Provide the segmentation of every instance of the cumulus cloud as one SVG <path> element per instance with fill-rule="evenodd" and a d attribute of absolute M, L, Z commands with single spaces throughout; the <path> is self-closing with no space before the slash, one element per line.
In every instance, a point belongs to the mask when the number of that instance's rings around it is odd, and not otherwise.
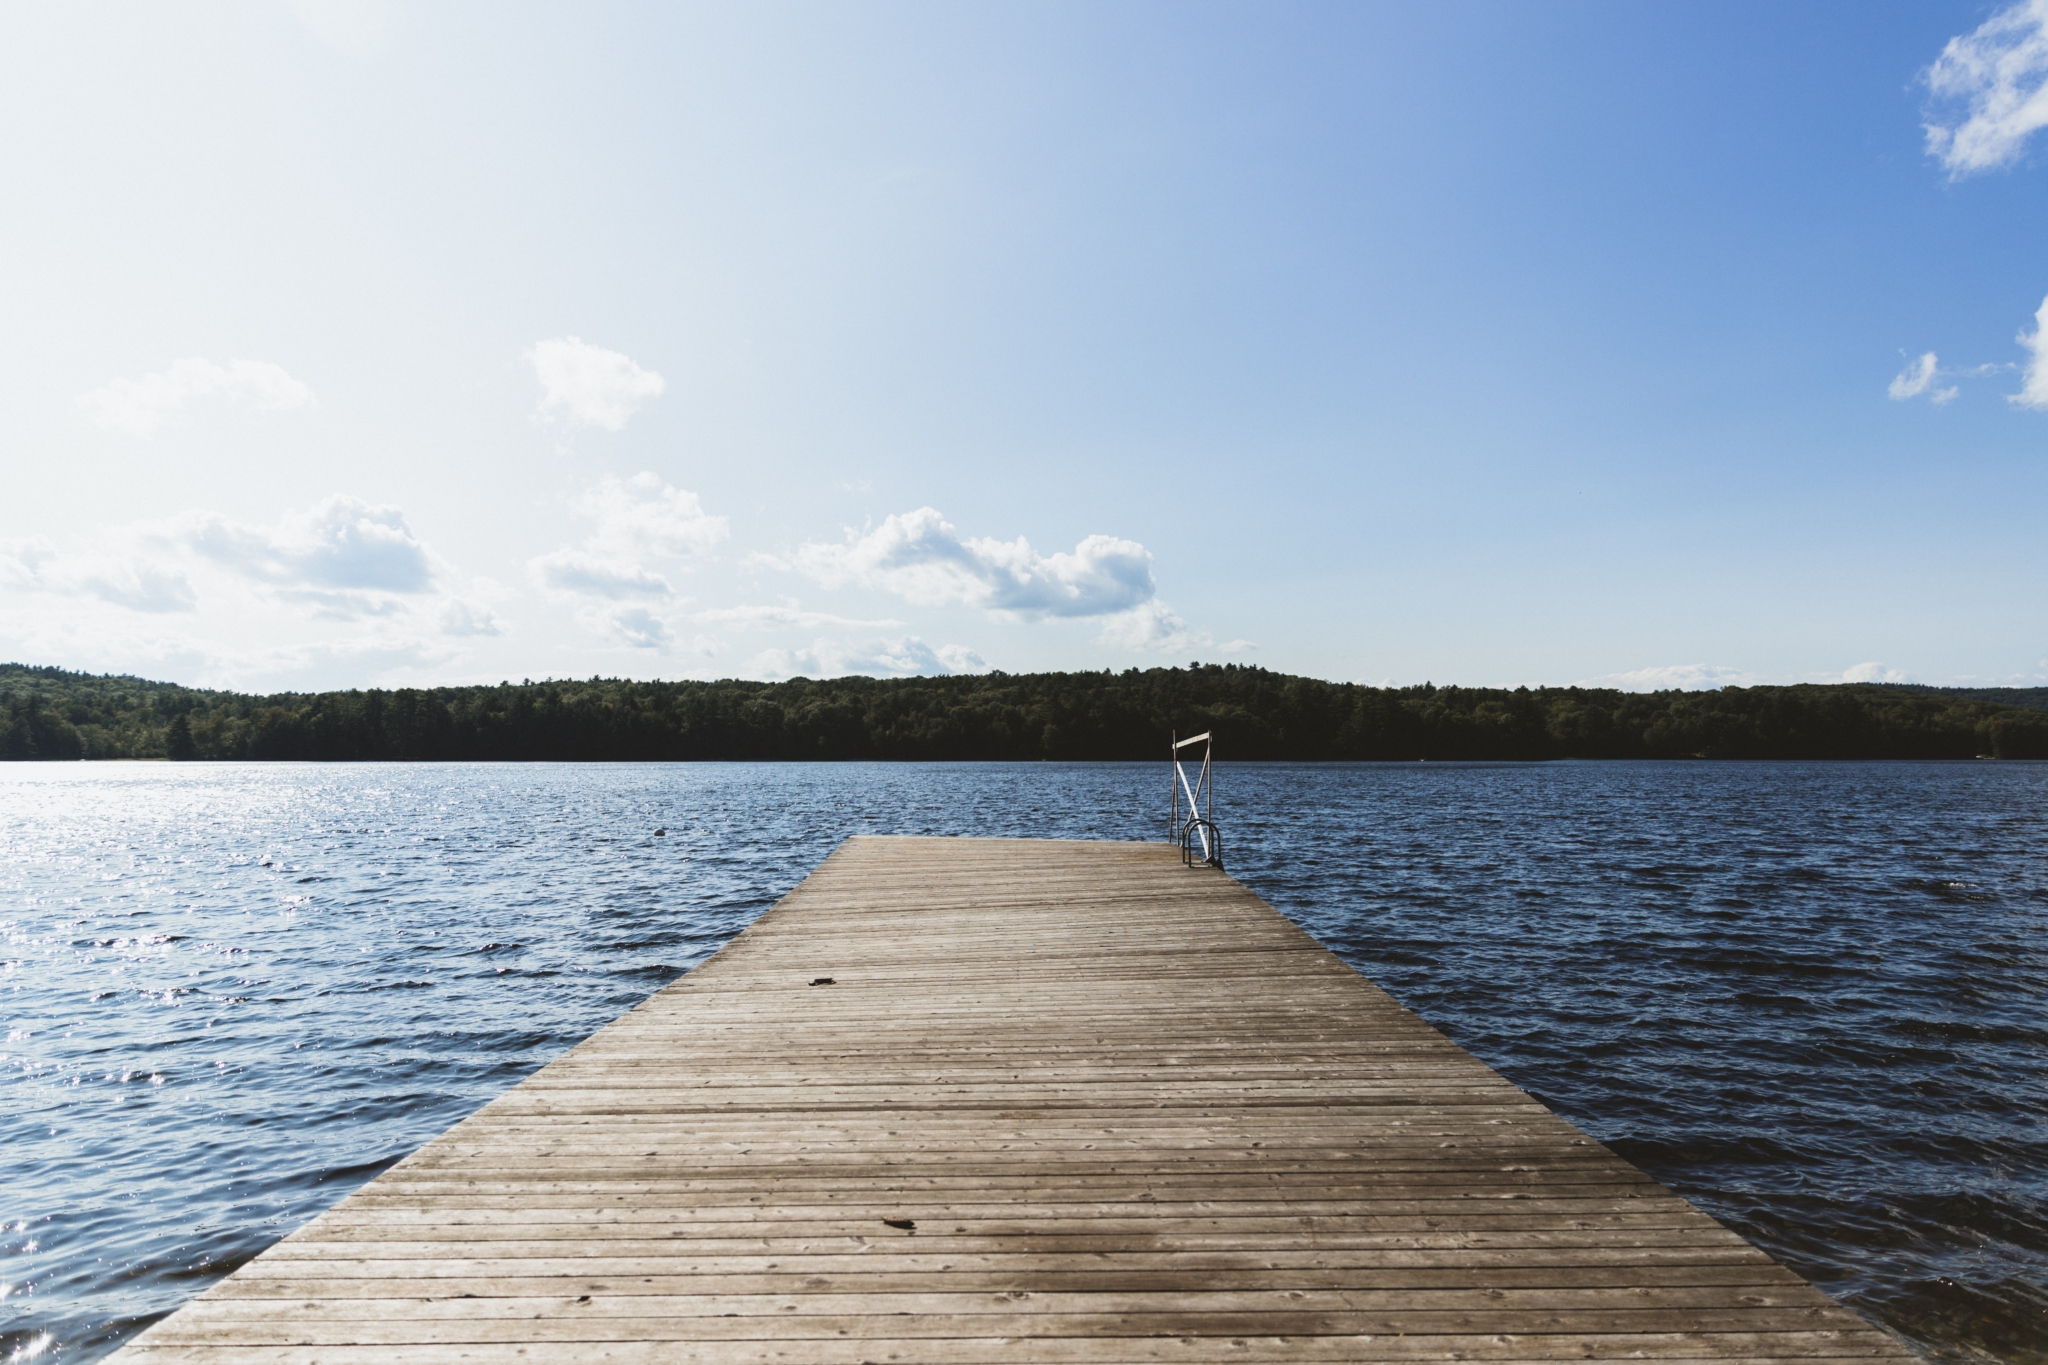
<path fill-rule="evenodd" d="M 186 358 L 161 371 L 137 379 L 117 378 L 77 400 L 94 424 L 142 437 L 153 435 L 181 409 L 199 399 L 218 399 L 264 411 L 281 411 L 313 404 L 312 390 L 275 363 L 231 359 L 225 366 L 200 358 Z"/>
<path fill-rule="evenodd" d="M 1129 610 L 1111 615 L 1104 620 L 1100 636 L 1103 642 L 1134 649 L 1174 652 L 1210 645 L 1212 638 L 1208 632 L 1194 630 L 1165 603 L 1155 598 Z"/>
<path fill-rule="evenodd" d="M 410 530 L 400 509 L 336 494 L 303 513 L 287 513 L 274 528 L 249 527 L 216 514 L 191 514 L 177 527 L 176 536 L 203 557 L 245 578 L 282 588 L 308 590 L 308 601 L 323 595 L 377 593 L 415 594 L 428 590 L 433 580 L 432 562 L 425 547 Z"/>
<path fill-rule="evenodd" d="M 2035 313 L 2035 331 L 2021 334 L 2016 338 L 2029 355 L 2022 369 L 2022 387 L 2020 392 L 2009 396 L 2008 400 L 2020 406 L 2036 409 L 2048 409 L 2048 298 Z"/>
<path fill-rule="evenodd" d="M 1902 683 L 1908 681 L 1907 676 L 1903 671 L 1889 667 L 1882 662 L 1871 661 L 1853 665 L 1836 675 L 1824 675 L 1819 681 L 1854 683 Z"/>
<path fill-rule="evenodd" d="M 201 685 L 266 690 L 336 686 L 399 685 L 444 678 L 450 665 L 502 630 L 489 605 L 505 593 L 488 579 L 468 579 L 460 594 L 445 587 L 456 573 L 415 535 L 400 510 L 336 496 L 265 522 L 248 523 L 211 511 L 189 511 L 151 520 L 101 526 L 83 535 L 0 542 L 0 635 L 20 657 L 67 660 L 69 666 L 177 677 Z"/>
<path fill-rule="evenodd" d="M 872 676 L 926 676 L 987 671 L 987 664 L 976 651 L 960 645 L 944 645 L 935 649 L 916 636 L 893 639 L 874 639 L 863 642 L 818 640 L 808 649 L 765 651 L 754 660 L 751 669 L 763 677 L 778 678 L 801 676 L 825 678 L 858 674 Z"/>
<path fill-rule="evenodd" d="M 1893 401 L 1904 401 L 1925 394 L 1935 405 L 1944 405 L 1955 398 L 1959 391 L 1956 386 L 1937 387 L 1937 381 L 1941 374 L 1936 353 L 1929 351 L 1912 361 L 1891 381 L 1887 391 Z"/>
<path fill-rule="evenodd" d="M 728 518 L 706 514 L 696 493 L 670 486 L 652 472 L 643 472 L 627 480 L 607 476 L 588 490 L 577 502 L 577 510 L 597 523 L 590 543 L 615 553 L 681 556 L 706 553 L 729 536 Z"/>
<path fill-rule="evenodd" d="M 1763 680 L 1756 674 L 1731 667 L 1699 664 L 1650 667 L 1584 679 L 1573 685 L 1594 688 L 1610 688 L 1628 691 L 1687 690 L 1711 690 L 1727 687 L 1744 687 L 1758 684 Z"/>
<path fill-rule="evenodd" d="M 0 544 L 0 581 L 16 587 L 91 598 L 141 613 L 178 613 L 198 610 L 200 594 L 194 576 L 207 576 L 216 592 L 238 583 L 244 596 L 252 588 L 272 600 L 312 607 L 316 615 L 345 619 L 401 614 L 406 600 L 432 591 L 435 567 L 427 549 L 412 533 L 399 509 L 336 495 L 306 511 L 287 513 L 271 526 L 250 526 L 216 513 L 190 512 L 159 521 L 103 528 L 60 552 L 46 540 Z"/>
<path fill-rule="evenodd" d="M 539 408 L 540 414 L 612 431 L 621 430 L 634 413 L 665 390 L 665 380 L 658 374 L 641 368 L 626 355 L 583 342 L 574 336 L 541 341 L 524 354 L 544 390 Z"/>
<path fill-rule="evenodd" d="M 667 484 L 652 472 L 624 480 L 607 476 L 577 499 L 574 510 L 595 522 L 592 532 L 580 545 L 565 547 L 534 558 L 528 565 L 536 584 L 556 593 L 613 600 L 668 598 L 674 592 L 669 578 L 645 565 L 648 558 L 679 559 L 708 552 L 729 534 L 727 518 L 706 514 L 696 494 Z M 606 630 L 613 618 L 605 614 Z"/>
<path fill-rule="evenodd" d="M 1925 124 L 1927 150 L 1956 178 L 2003 167 L 2018 159 L 2032 134 L 2048 123 L 2048 0 L 2024 0 L 1995 14 L 1972 33 L 1951 38 L 1923 78 L 1936 99 L 1949 102 L 1954 112 Z"/>
<path fill-rule="evenodd" d="M 795 567 L 828 588 L 852 583 L 885 589 L 919 605 L 967 605 L 1012 618 L 1098 617 L 1126 611 L 1151 601 L 1155 592 L 1150 553 L 1139 543 L 1104 535 L 1087 536 L 1071 553 L 1037 554 L 1022 536 L 1010 543 L 986 538 L 964 540 L 937 510 L 927 507 L 890 517 L 865 535 L 849 532 L 843 544 L 807 543 L 796 552 Z"/>

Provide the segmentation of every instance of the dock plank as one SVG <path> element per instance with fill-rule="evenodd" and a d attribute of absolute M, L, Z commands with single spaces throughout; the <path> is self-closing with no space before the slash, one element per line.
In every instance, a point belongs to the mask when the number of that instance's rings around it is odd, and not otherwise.
<path fill-rule="evenodd" d="M 613 1362 L 950 1365 L 994 1361 L 1148 1362 L 1445 1360 L 1903 1361 L 1903 1347 L 1544 1108 L 1378 990 L 1232 879 L 1153 844 L 857 837 L 720 953 L 136 1338 L 119 1356 L 129 1363 L 527 1363 L 541 1355 Z"/>

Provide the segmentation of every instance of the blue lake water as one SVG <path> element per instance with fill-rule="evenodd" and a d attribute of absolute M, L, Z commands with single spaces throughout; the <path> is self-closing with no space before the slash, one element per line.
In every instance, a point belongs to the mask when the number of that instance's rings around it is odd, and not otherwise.
<path fill-rule="evenodd" d="M 0 765 L 0 1361 L 95 1359 L 713 951 L 853 832 L 1159 838 L 1168 794 L 1164 765 Z M 2048 1361 L 2048 764 L 1223 765 L 1218 810 L 1233 873 L 1462 1045 L 1835 1295 L 1942 1361 Z"/>

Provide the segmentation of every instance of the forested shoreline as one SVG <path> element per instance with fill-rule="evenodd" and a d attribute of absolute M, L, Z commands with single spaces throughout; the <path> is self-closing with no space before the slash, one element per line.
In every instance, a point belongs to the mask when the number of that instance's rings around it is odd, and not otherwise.
<path fill-rule="evenodd" d="M 24 665 L 0 665 L 0 759 L 513 760 L 1121 760 L 1160 758 L 1169 733 L 1217 732 L 1219 757 L 1231 759 L 1435 761 L 1642 758 L 2048 758 L 2048 710 L 1999 703 L 1966 694 L 1857 683 L 1637 693 L 1581 688 L 1372 687 L 1296 677 L 1234 664 L 1103 672 L 750 682 L 543 681 L 460 687 L 248 695 Z"/>

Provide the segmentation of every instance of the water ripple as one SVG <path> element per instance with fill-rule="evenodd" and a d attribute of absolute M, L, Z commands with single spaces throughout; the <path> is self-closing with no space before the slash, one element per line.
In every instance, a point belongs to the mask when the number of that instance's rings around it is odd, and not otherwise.
<path fill-rule="evenodd" d="M 10 1173 L 0 1225 L 0 1357 L 82 1361 L 106 1352 L 709 954 L 855 832 L 1157 838 L 1165 773 L 1154 765 L 61 765 L 0 770 L 1 1133 Z M 1226 765 L 1221 784 L 1233 872 L 1481 1058 L 1836 1295 L 1943 1360 L 2040 1365 L 2048 1321 L 2048 764 Z"/>

